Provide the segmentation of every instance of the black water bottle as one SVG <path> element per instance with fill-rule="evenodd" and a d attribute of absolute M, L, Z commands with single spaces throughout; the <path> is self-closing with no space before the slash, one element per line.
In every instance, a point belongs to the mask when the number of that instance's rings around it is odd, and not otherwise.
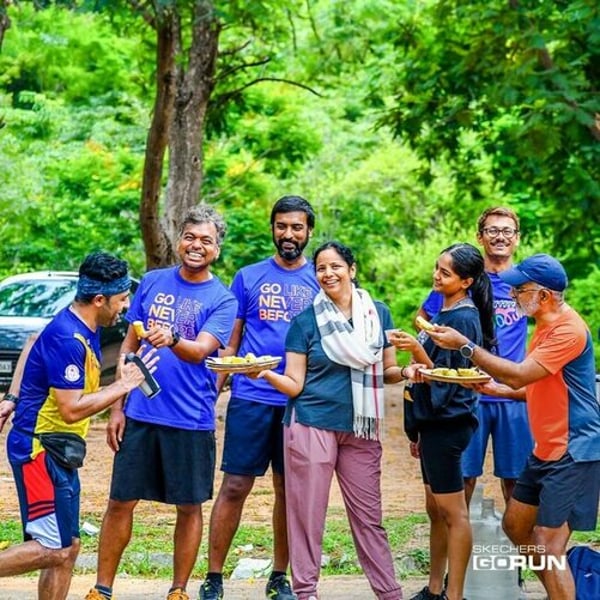
<path fill-rule="evenodd" d="M 144 381 L 139 386 L 139 388 L 146 397 L 150 399 L 156 396 L 161 390 L 160 386 L 141 358 L 133 352 L 131 352 L 126 355 L 125 360 L 126 364 L 131 362 L 135 363 L 144 375 Z"/>

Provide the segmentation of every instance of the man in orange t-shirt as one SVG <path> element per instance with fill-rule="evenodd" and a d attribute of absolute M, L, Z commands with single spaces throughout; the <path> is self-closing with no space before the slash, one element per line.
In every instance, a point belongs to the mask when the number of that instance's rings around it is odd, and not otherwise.
<path fill-rule="evenodd" d="M 510 539 L 526 555 L 564 556 L 572 530 L 595 530 L 600 492 L 600 406 L 596 398 L 594 357 L 591 334 L 583 319 L 563 300 L 568 281 L 564 268 L 557 260 L 547 254 L 538 254 L 499 274 L 512 288 L 512 294 L 523 314 L 534 319 L 536 326 L 527 356 L 522 362 L 516 363 L 490 354 L 453 329 L 437 326 L 429 335 L 441 347 L 457 350 L 499 381 L 490 385 L 521 389 L 527 404 L 529 421 L 535 444 L 532 454 L 518 480 L 504 516 L 503 526 Z M 575 598 L 574 578 L 569 570 L 551 569 L 552 561 L 546 561 L 544 569 L 535 571 L 552 600 Z"/>

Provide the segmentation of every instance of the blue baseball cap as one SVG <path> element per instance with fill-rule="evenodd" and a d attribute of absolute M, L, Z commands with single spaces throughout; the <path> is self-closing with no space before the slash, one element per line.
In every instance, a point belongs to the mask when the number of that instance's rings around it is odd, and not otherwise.
<path fill-rule="evenodd" d="M 537 283 L 544 287 L 554 291 L 562 291 L 568 286 L 568 278 L 566 272 L 560 262 L 551 256 L 546 254 L 535 254 L 509 269 L 498 273 L 499 277 L 514 288 L 530 281 Z"/>

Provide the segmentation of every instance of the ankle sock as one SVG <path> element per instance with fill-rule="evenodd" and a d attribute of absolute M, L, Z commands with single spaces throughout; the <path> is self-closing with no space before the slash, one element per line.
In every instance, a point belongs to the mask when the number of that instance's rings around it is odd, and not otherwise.
<path fill-rule="evenodd" d="M 277 571 L 273 571 L 270 576 L 269 579 L 270 581 L 275 579 L 279 577 L 286 577 L 286 572 Z"/>
<path fill-rule="evenodd" d="M 108 600 L 112 600 L 112 588 L 110 587 L 99 585 L 97 584 L 94 586 L 97 591 Z"/>
<path fill-rule="evenodd" d="M 208 572 L 206 576 L 206 580 L 213 582 L 219 585 L 223 585 L 223 577 L 222 573 L 212 572 Z"/>
<path fill-rule="evenodd" d="M 184 587 L 178 586 L 174 586 L 176 587 L 171 587 L 168 592 L 169 594 L 177 590 L 180 590 L 184 592 L 186 591 Z"/>

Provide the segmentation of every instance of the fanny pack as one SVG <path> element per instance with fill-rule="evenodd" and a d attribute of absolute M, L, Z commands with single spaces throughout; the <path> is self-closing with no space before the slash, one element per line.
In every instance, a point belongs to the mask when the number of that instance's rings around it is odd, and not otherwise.
<path fill-rule="evenodd" d="M 86 443 L 84 439 L 76 434 L 68 432 L 59 432 L 55 433 L 43 433 L 34 435 L 40 442 L 44 449 L 63 467 L 71 469 L 76 469 L 82 467 L 86 452 Z"/>

